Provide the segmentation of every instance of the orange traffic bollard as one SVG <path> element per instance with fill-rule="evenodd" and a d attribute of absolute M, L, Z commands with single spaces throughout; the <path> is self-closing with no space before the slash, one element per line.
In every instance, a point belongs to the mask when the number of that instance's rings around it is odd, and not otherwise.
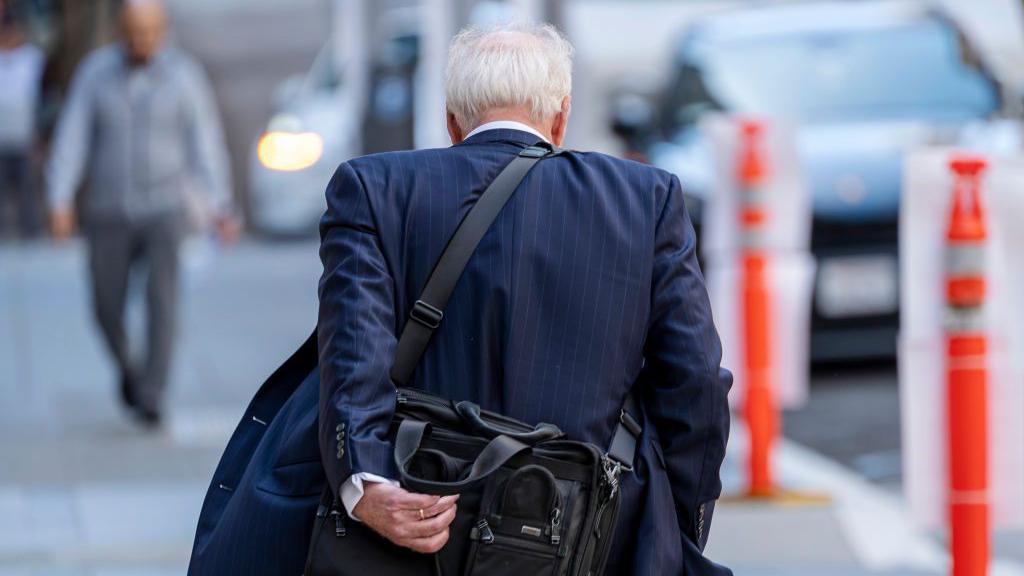
<path fill-rule="evenodd" d="M 987 231 L 984 211 L 981 201 L 981 176 L 987 166 L 983 158 L 962 156 L 952 159 L 949 164 L 954 178 L 954 195 L 947 231 L 946 293 L 947 309 L 946 339 L 947 349 L 947 396 L 950 532 L 953 576 L 985 576 L 988 572 L 990 537 L 988 462 L 988 403 L 987 340 L 983 316 L 986 290 L 984 256 Z"/>
<path fill-rule="evenodd" d="M 779 429 L 779 417 L 771 382 L 771 329 L 770 294 L 767 276 L 769 263 L 765 243 L 765 228 L 769 217 L 763 186 L 769 174 L 762 147 L 763 125 L 753 121 L 741 121 L 740 126 L 740 139 L 737 172 L 740 204 L 739 214 L 742 233 L 742 250 L 741 303 L 744 367 L 746 378 L 746 395 L 743 407 L 743 415 L 749 428 L 749 496 L 766 497 L 774 495 L 775 489 L 772 467 L 772 451 Z"/>

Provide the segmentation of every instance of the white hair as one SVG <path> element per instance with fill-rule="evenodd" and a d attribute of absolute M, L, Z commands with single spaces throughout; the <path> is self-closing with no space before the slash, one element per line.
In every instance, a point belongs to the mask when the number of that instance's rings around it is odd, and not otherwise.
<path fill-rule="evenodd" d="M 571 92 L 571 75 L 573 47 L 555 27 L 548 25 L 514 23 L 483 29 L 465 29 L 455 36 L 450 46 L 446 78 L 446 106 L 462 129 L 467 130 L 476 127 L 486 111 L 497 108 L 524 109 L 535 122 L 545 122 L 560 111 L 562 102 Z"/>

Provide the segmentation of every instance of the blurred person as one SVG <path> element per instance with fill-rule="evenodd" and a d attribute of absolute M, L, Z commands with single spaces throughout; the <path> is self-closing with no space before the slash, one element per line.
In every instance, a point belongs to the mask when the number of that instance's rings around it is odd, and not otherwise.
<path fill-rule="evenodd" d="M 728 393 L 732 374 L 720 367 L 721 347 L 696 254 L 696 238 L 678 178 L 660 169 L 596 153 L 565 151 L 534 166 L 492 224 L 465 269 L 413 377 L 414 387 L 453 400 L 467 400 L 528 423 L 551 422 L 572 438 L 607 447 L 629 393 L 642 405 L 642 431 L 633 469 L 621 477 L 621 510 L 605 575 L 730 575 L 703 555 L 717 498 L 729 427 Z M 322 268 L 317 344 L 310 353 L 305 346 L 270 377 L 253 401 L 219 464 L 199 520 L 189 575 L 301 573 L 321 487 L 326 485 L 346 513 L 397 545 L 423 553 L 438 552 L 448 541 L 457 498 L 413 494 L 400 487 L 389 432 L 397 400 L 391 374 L 398 338 L 437 259 L 458 224 L 500 171 L 528 146 L 562 145 L 570 112 L 572 46 L 551 26 L 512 25 L 488 31 L 467 30 L 453 39 L 446 75 L 447 126 L 452 148 L 376 154 L 342 163 L 326 189 L 328 208 L 320 224 Z"/>
<path fill-rule="evenodd" d="M 37 119 L 41 80 L 45 59 L 43 51 L 27 41 L 23 31 L 15 20 L 14 12 L 6 0 L 0 0 L 0 234 L 10 220 L 7 214 L 9 205 L 13 205 L 15 227 L 23 237 L 35 236 L 41 223 L 35 191 L 31 183 L 33 151 L 37 142 Z"/>
<path fill-rule="evenodd" d="M 47 170 L 52 232 L 59 240 L 71 236 L 75 226 L 74 197 L 84 173 L 89 172 L 88 190 L 80 200 L 82 229 L 87 242 L 96 319 L 120 372 L 121 400 L 144 424 L 154 426 L 160 423 L 162 399 L 168 376 L 177 317 L 179 248 L 188 225 L 189 183 L 198 180 L 218 218 L 218 230 L 223 240 L 232 241 L 238 231 L 231 209 L 228 161 L 220 121 L 208 82 L 199 65 L 186 54 L 165 42 L 168 18 L 164 7 L 158 0 L 130 0 L 121 11 L 122 41 L 89 54 L 77 71 L 59 122 Z M 137 365 L 125 333 L 124 313 L 130 278 L 137 268 L 146 273 L 147 325 L 147 350 L 143 361 Z"/>

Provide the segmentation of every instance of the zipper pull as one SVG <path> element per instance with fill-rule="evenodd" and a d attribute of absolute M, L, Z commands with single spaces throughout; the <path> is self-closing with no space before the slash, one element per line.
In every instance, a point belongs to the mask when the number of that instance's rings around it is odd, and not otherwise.
<path fill-rule="evenodd" d="M 609 490 L 607 501 L 612 500 L 617 493 L 619 487 L 619 483 L 622 470 L 622 465 L 606 455 L 603 459 L 603 467 L 605 475 L 605 482 Z"/>
<path fill-rule="evenodd" d="M 698 511 L 697 536 L 698 546 L 703 538 L 704 527 L 705 523 L 705 503 L 702 503 L 699 507 Z"/>
<path fill-rule="evenodd" d="M 482 519 L 477 523 L 476 527 L 478 531 L 480 541 L 485 544 L 492 544 L 495 539 L 494 535 L 486 519 Z"/>
<path fill-rule="evenodd" d="M 335 509 L 331 511 L 331 515 L 334 517 L 335 525 L 335 533 L 336 537 L 344 537 L 346 534 L 346 530 L 343 518 L 341 512 Z"/>
<path fill-rule="evenodd" d="M 560 544 L 561 539 L 560 535 L 561 513 L 560 509 L 556 507 L 552 510 L 551 517 L 551 536 L 550 541 L 552 545 L 556 545 Z"/>

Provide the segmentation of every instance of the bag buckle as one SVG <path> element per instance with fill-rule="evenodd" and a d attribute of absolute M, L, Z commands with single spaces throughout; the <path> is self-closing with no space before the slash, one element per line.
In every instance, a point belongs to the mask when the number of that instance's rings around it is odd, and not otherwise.
<path fill-rule="evenodd" d="M 417 300 L 414 305 L 410 313 L 410 318 L 432 330 L 437 329 L 443 317 L 443 312 L 439 309 L 421 300 Z"/>

